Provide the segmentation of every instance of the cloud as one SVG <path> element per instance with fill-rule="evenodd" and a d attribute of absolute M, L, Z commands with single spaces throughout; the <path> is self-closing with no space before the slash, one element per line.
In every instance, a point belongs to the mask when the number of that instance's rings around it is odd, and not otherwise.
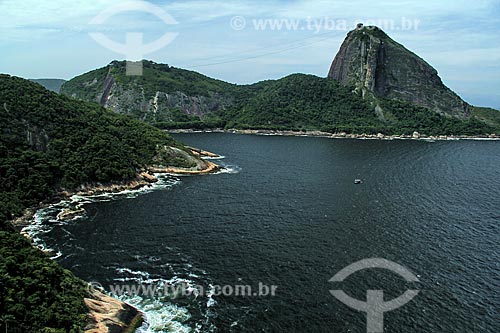
<path fill-rule="evenodd" d="M 201 0 L 197 1 L 178 1 L 171 3 L 166 3 L 163 7 L 177 17 L 190 21 L 201 22 L 209 21 L 221 18 L 251 13 L 257 13 L 257 15 L 261 14 L 263 10 L 258 8 L 266 8 L 266 6 L 256 6 L 254 2 L 236 1 L 222 1 L 218 0 L 212 1 L 204 1 Z"/>
<path fill-rule="evenodd" d="M 446 63 L 447 65 L 467 67 L 486 65 L 488 64 L 493 65 L 498 69 L 498 65 L 500 62 L 500 47 L 495 47 L 491 48 L 482 48 L 463 50 L 451 50 L 434 52 L 432 55 L 433 62 Z"/>
<path fill-rule="evenodd" d="M 101 10 L 116 3 L 116 1 L 108 0 L 94 0 L 90 2 L 76 1 L 69 0 L 49 1 L 25 0 L 21 1 L 13 0 L 4 0 L 0 5 L 0 11 L 4 14 L 0 23 L 3 27 L 15 27 L 36 24 L 58 24 L 70 22 L 75 19 L 80 20 L 83 18 L 95 15 Z"/>
<path fill-rule="evenodd" d="M 460 17 L 465 13 L 468 15 L 475 14 L 480 15 L 488 12 L 498 2 L 495 0 L 476 0 L 472 6 L 470 0 L 415 1 L 388 0 L 376 2 L 374 1 L 352 0 L 335 1 L 325 0 L 315 0 L 313 3 L 308 0 L 295 1 L 286 6 L 280 11 L 281 15 L 287 17 L 303 18 L 308 16 L 317 17 L 322 17 L 326 16 L 342 18 L 370 17 L 375 18 L 400 17 L 403 15 L 409 16 L 426 17 L 435 17 L 443 13 Z"/>
<path fill-rule="evenodd" d="M 0 28 L 2 32 L 0 36 L 0 40 L 17 41 L 24 41 L 38 39 L 46 35 L 59 32 L 65 30 L 69 30 L 77 24 L 83 25 L 87 23 L 90 17 L 97 14 L 101 10 L 107 6 L 111 5 L 116 1 L 106 0 L 94 0 L 90 2 L 65 0 L 53 1 L 47 1 L 25 0 L 21 1 L 13 0 L 4 0 L 0 5 L 0 11 L 2 14 L 2 20 L 0 20 Z"/>
<path fill-rule="evenodd" d="M 97 29 L 118 42 L 124 42 L 125 32 L 144 32 L 146 40 L 153 40 L 167 31 L 179 32 L 179 37 L 168 47 L 151 55 L 153 60 L 193 69 L 227 81 L 245 83 L 288 75 L 293 72 L 306 72 L 324 76 L 347 31 L 333 31 L 325 41 L 313 31 L 257 31 L 250 23 L 252 19 L 279 18 L 304 20 L 329 18 L 347 20 L 350 27 L 359 21 L 393 19 L 398 25 L 402 18 L 421 20 L 419 29 L 406 31 L 390 30 L 388 34 L 437 68 L 445 81 L 462 92 L 472 90 L 498 97 L 498 81 L 495 76 L 500 77 L 498 37 L 500 30 L 500 2 L 496 0 L 422 0 L 418 1 L 398 0 L 363 1 L 359 0 L 267 0 L 242 1 L 210 0 L 173 1 L 161 0 L 151 2 L 169 12 L 180 24 L 167 26 L 153 16 L 139 13 L 122 13 L 100 27 L 90 27 L 88 22 L 105 8 L 124 2 L 120 0 L 96 0 L 88 1 L 66 0 L 0 0 L 0 53 L 0 66 L 3 71 L 27 77 L 60 76 L 68 78 L 104 65 L 114 58 L 119 59 L 124 57 L 101 47 L 88 36 L 88 32 Z M 229 22 L 234 15 L 247 18 L 248 25 L 244 31 L 231 30 Z M 197 65 L 218 62 L 222 64 L 213 66 L 193 67 Z M 38 50 L 37 55 L 26 53 L 27 49 Z"/>

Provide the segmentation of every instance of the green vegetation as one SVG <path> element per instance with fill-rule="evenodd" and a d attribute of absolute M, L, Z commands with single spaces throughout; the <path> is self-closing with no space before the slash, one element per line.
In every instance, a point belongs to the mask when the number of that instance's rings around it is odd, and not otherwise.
<path fill-rule="evenodd" d="M 139 76 L 127 76 L 125 62 L 113 61 L 110 66 L 110 73 L 118 83 L 124 86 L 138 86 L 144 89 L 144 95 L 149 96 L 153 96 L 158 91 L 168 93 L 172 93 L 180 91 L 189 96 L 209 96 L 215 93 L 226 93 L 232 89 L 234 85 L 219 80 L 213 79 L 196 72 L 172 67 L 166 64 L 160 64 L 150 61 L 143 61 L 143 75 Z M 64 86 L 65 91 L 70 90 L 72 86 L 70 83 Z"/>
<path fill-rule="evenodd" d="M 29 241 L 17 232 L 4 227 L 0 231 L 0 314 L 0 331 L 5 332 L 7 327 L 9 333 L 41 332 L 46 333 L 81 332 L 85 326 L 87 309 L 82 299 L 87 296 L 87 288 L 85 283 L 74 277 L 72 273 L 62 268 L 44 254 L 30 245 Z"/>
<path fill-rule="evenodd" d="M 381 133 L 389 135 L 396 134 L 412 134 L 415 130 L 425 135 L 449 135 L 453 134 L 470 135 L 477 135 L 498 132 L 498 128 L 484 123 L 473 117 L 465 121 L 452 117 L 440 115 L 428 109 L 415 106 L 407 102 L 391 100 L 364 100 L 358 95 L 353 92 L 354 88 L 342 85 L 332 79 L 326 79 L 308 75 L 295 74 L 276 81 L 268 81 L 244 88 L 244 92 L 233 109 L 218 113 L 227 128 L 294 130 L 320 130 L 330 132 L 362 133 L 371 134 Z M 376 115 L 374 104 L 381 106 L 381 114 Z"/>
<path fill-rule="evenodd" d="M 0 315 L 0 332 L 5 331 L 6 324 L 10 332 L 77 332 L 83 329 L 87 310 L 83 303 L 86 292 L 85 284 L 63 269 L 41 252 L 31 247 L 30 243 L 10 226 L 7 221 L 21 214 L 24 209 L 45 200 L 60 189 L 73 189 L 84 183 L 120 181 L 134 177 L 139 169 L 151 164 L 157 153 L 158 147 L 169 146 L 186 149 L 164 132 L 126 116 L 116 114 L 93 103 L 81 102 L 46 90 L 38 84 L 6 75 L 0 75 Z M 172 165 L 189 163 L 174 156 L 167 162 L 163 156 L 162 163 Z"/>
<path fill-rule="evenodd" d="M 4 103 L 0 108 L 0 125 L 3 134 L 0 143 L 0 151 L 2 162 L 0 175 L 7 178 L 1 184 L 2 193 L 32 201 L 23 203 L 31 204 L 47 196 L 55 188 L 74 188 L 84 183 L 131 179 L 136 174 L 137 170 L 150 163 L 156 152 L 156 145 L 167 145 L 183 147 L 166 134 L 150 126 L 126 116 L 118 115 L 94 104 L 81 102 L 52 93 L 35 84 L 31 84 L 21 79 L 5 76 L 0 76 L 0 101 Z"/>
<path fill-rule="evenodd" d="M 500 132 L 500 128 L 489 125 L 474 117 L 464 120 L 449 116 L 440 115 L 428 109 L 412 105 L 411 103 L 393 100 L 384 100 L 380 102 L 385 114 L 386 123 L 386 134 L 411 134 L 414 130 L 425 135 L 466 135 L 471 136 L 495 133 Z"/>
<path fill-rule="evenodd" d="M 84 328 L 87 309 L 82 300 L 87 294 L 85 284 L 37 250 L 6 221 L 22 214 L 25 208 L 35 205 L 63 189 L 72 189 L 86 183 L 121 181 L 134 177 L 138 170 L 156 161 L 168 166 L 191 167 L 197 164 L 191 159 L 159 147 L 170 146 L 186 149 L 165 133 L 132 117 L 116 114 L 92 102 L 100 101 L 109 73 L 118 86 L 116 94 L 125 91 L 139 91 L 142 99 L 136 96 L 125 96 L 120 102 L 127 103 L 128 97 L 135 98 L 134 103 L 125 106 L 135 118 L 148 120 L 158 128 L 221 128 L 295 130 L 319 130 L 331 132 L 401 134 L 410 134 L 417 131 L 425 135 L 455 134 L 474 135 L 500 132 L 500 111 L 476 107 L 471 117 L 466 120 L 440 115 L 430 110 L 397 100 L 366 100 L 354 92 L 354 87 L 345 86 L 331 79 L 299 74 L 292 75 L 279 80 L 270 80 L 251 85 L 238 86 L 209 78 L 200 74 L 146 61 L 143 77 L 126 77 L 124 62 L 114 62 L 109 66 L 77 77 L 63 86 L 64 93 L 90 102 L 83 102 L 48 91 L 38 84 L 6 75 L 0 75 L 0 331 L 17 332 L 79 332 Z M 180 100 L 153 117 L 136 107 L 151 99 L 159 92 L 180 95 Z M 182 108 L 192 107 L 193 100 L 198 108 L 206 107 L 207 112 L 187 114 Z"/>
<path fill-rule="evenodd" d="M 495 112 L 479 109 L 469 120 L 463 120 L 439 114 L 403 101 L 368 98 L 363 99 L 352 87 L 343 85 L 330 78 L 322 78 L 311 75 L 296 74 L 277 80 L 269 80 L 250 85 L 234 85 L 210 78 L 198 73 L 144 60 L 144 76 L 126 76 L 125 62 L 114 61 L 108 66 L 82 75 L 68 82 L 63 86 L 62 93 L 90 101 L 100 100 L 106 82 L 112 77 L 114 81 L 111 106 L 115 112 L 129 114 L 162 129 L 179 129 L 183 128 L 200 129 L 221 128 L 285 130 L 320 130 L 330 132 L 338 132 L 376 134 L 412 134 L 415 130 L 425 135 L 474 135 L 500 133 L 500 122 Z M 374 28 L 370 33 L 385 36 L 384 32 Z M 374 112 L 378 104 L 379 110 Z"/>
<path fill-rule="evenodd" d="M 80 99 L 86 101 L 93 102 L 97 102 L 100 100 L 103 90 L 103 83 L 109 71 L 109 67 L 104 67 L 93 71 L 76 77 L 64 83 L 60 90 L 60 93 Z"/>
<path fill-rule="evenodd" d="M 478 107 L 474 107 L 473 112 L 473 117 L 489 125 L 497 128 L 498 130 L 500 127 L 500 111 L 490 108 Z"/>
<path fill-rule="evenodd" d="M 136 118 L 163 127 L 177 127 L 176 124 L 200 122 L 199 115 L 209 113 L 232 102 L 232 93 L 236 86 L 219 80 L 212 79 L 198 73 L 148 61 L 143 61 L 143 76 L 126 76 L 126 61 L 114 61 L 106 67 L 83 74 L 65 83 L 61 90 L 62 94 L 86 101 L 97 102 L 103 105 L 110 97 L 114 112 L 132 115 Z M 185 112 L 185 108 L 198 109 L 197 115 L 189 115 Z M 156 92 L 161 92 L 159 97 Z"/>
<path fill-rule="evenodd" d="M 265 81 L 252 86 L 242 87 L 235 106 L 228 112 L 221 112 L 220 117 L 226 121 L 226 126 L 233 128 L 282 129 L 303 130 L 323 130 L 327 131 L 346 130 L 365 130 L 369 128 L 379 126 L 379 122 L 376 116 L 367 103 L 352 92 L 352 88 L 343 86 L 333 80 L 325 79 L 310 75 L 295 74 L 276 81 Z"/>
<path fill-rule="evenodd" d="M 210 78 L 196 72 L 180 69 L 164 64 L 160 64 L 145 60 L 143 63 L 143 75 L 139 76 L 126 76 L 126 61 L 114 61 L 107 66 L 78 76 L 65 83 L 61 89 L 61 93 L 69 96 L 88 101 L 99 101 L 103 91 L 103 83 L 108 75 L 112 76 L 116 83 L 124 88 L 140 89 L 143 96 L 154 96 L 157 91 L 168 93 L 182 92 L 189 96 L 209 96 L 216 93 L 228 93 L 236 86 L 225 82 Z"/>

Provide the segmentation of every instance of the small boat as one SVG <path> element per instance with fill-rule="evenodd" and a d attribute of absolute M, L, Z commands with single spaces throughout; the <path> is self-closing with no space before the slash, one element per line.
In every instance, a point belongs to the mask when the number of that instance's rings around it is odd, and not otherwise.
<path fill-rule="evenodd" d="M 354 184 L 361 184 L 364 182 L 360 179 L 355 179 L 354 182 Z"/>

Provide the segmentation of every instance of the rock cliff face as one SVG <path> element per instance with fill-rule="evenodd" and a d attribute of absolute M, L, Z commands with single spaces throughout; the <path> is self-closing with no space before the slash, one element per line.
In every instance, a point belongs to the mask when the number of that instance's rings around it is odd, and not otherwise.
<path fill-rule="evenodd" d="M 366 27 L 359 25 L 357 29 L 349 32 L 331 66 L 328 76 L 345 84 L 353 85 L 366 97 L 372 95 L 376 97 L 404 100 L 430 109 L 439 113 L 464 118 L 469 116 L 472 108 L 456 94 L 443 84 L 436 70 L 422 59 L 392 39 L 377 27 Z"/>
<path fill-rule="evenodd" d="M 129 114 L 146 121 L 153 122 L 171 121 L 178 122 L 193 120 L 197 120 L 210 113 L 225 109 L 234 103 L 231 91 L 233 85 L 224 82 L 209 78 L 197 73 L 179 69 L 148 61 L 144 61 L 144 75 L 140 77 L 125 76 L 125 62 L 114 61 L 106 67 L 84 74 L 67 82 L 61 89 L 61 93 L 83 100 L 96 102 L 118 113 Z"/>
<path fill-rule="evenodd" d="M 26 139 L 26 141 L 30 146 L 33 150 L 40 151 L 46 151 L 49 140 L 49 137 L 46 131 L 42 128 L 36 125 L 31 125 L 29 121 L 23 118 L 19 118 L 8 109 L 7 103 L 3 103 L 3 110 L 0 111 L 5 111 L 8 116 L 15 122 L 22 124 Z M 9 131 L 13 131 L 10 128 Z"/>
<path fill-rule="evenodd" d="M 140 112 L 145 120 L 171 120 L 169 116 L 169 111 L 177 110 L 186 115 L 201 117 L 209 113 L 221 110 L 232 103 L 222 95 L 215 93 L 205 96 L 200 95 L 192 96 L 186 94 L 180 91 L 170 93 L 162 91 L 157 91 L 153 94 L 147 95 L 140 89 L 135 89 L 130 87 L 122 86 L 111 81 L 109 90 L 105 90 L 101 99 L 100 104 L 105 107 L 114 110 L 115 112 L 128 114 Z"/>

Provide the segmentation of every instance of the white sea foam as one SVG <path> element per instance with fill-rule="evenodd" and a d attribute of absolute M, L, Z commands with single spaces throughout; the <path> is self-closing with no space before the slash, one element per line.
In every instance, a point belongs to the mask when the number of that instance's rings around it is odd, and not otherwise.
<path fill-rule="evenodd" d="M 118 268 L 115 270 L 119 273 L 126 273 L 131 274 L 137 276 L 141 276 L 147 278 L 151 277 L 150 276 L 150 274 L 146 272 L 138 271 L 134 271 L 128 268 Z"/>
<path fill-rule="evenodd" d="M 26 234 L 38 248 L 45 252 L 53 254 L 52 259 L 56 259 L 62 256 L 62 251 L 49 247 L 43 239 L 43 235 L 51 232 L 55 226 L 65 225 L 87 216 L 84 212 L 77 215 L 68 221 L 62 221 L 57 218 L 65 209 L 77 210 L 83 208 L 84 205 L 96 202 L 103 202 L 110 201 L 122 198 L 135 198 L 143 194 L 149 193 L 153 191 L 169 188 L 179 183 L 181 179 L 163 174 L 154 174 L 158 178 L 158 182 L 141 188 L 136 190 L 126 190 L 115 193 L 106 193 L 88 196 L 74 195 L 67 199 L 38 210 L 34 215 L 29 225 L 22 228 L 21 233 Z"/>
<path fill-rule="evenodd" d="M 84 212 L 69 221 L 59 221 L 56 216 L 66 209 L 77 210 L 91 203 L 109 201 L 126 198 L 135 198 L 139 196 L 156 190 L 167 189 L 177 184 L 181 181 L 179 177 L 165 174 L 155 174 L 159 181 L 155 183 L 136 190 L 127 190 L 115 193 L 107 193 L 89 196 L 74 195 L 67 199 L 60 202 L 38 210 L 33 217 L 31 224 L 22 229 L 23 233 L 27 234 L 40 249 L 53 254 L 52 259 L 60 258 L 63 254 L 59 249 L 50 248 L 45 242 L 43 235 L 51 232 L 54 227 L 68 224 L 85 217 Z M 173 332 L 177 333 L 200 332 L 197 327 L 204 326 L 199 323 L 193 328 L 186 323 L 192 317 L 188 309 L 174 304 L 164 297 L 144 297 L 140 295 L 125 295 L 111 295 L 139 309 L 145 316 L 145 323 L 136 331 L 142 333 L 154 333 Z M 156 284 L 160 289 L 167 285 L 173 286 L 182 284 L 194 297 L 198 297 L 198 284 L 192 280 L 199 280 L 199 276 L 193 273 L 186 274 L 190 279 L 180 277 L 176 275 L 169 279 L 151 277 L 150 273 L 124 267 L 115 269 L 120 276 L 113 281 L 122 282 L 130 282 L 149 285 Z M 210 308 L 217 304 L 210 292 L 207 296 L 206 308 Z M 227 166 L 220 173 L 238 173 L 240 168 L 232 166 Z M 156 257 L 148 257 L 147 261 L 156 263 L 162 259 Z M 205 323 L 209 321 L 208 313 L 206 314 Z M 171 264 L 164 264 L 171 268 Z M 203 275 L 207 273 L 202 271 Z"/>
<path fill-rule="evenodd" d="M 226 157 L 221 155 L 216 157 L 205 156 L 201 157 L 205 160 L 219 160 L 226 159 L 224 158 Z"/>
<path fill-rule="evenodd" d="M 500 141 L 500 138 L 471 138 L 467 140 L 478 141 Z"/>
<path fill-rule="evenodd" d="M 197 323 L 194 328 L 190 327 L 186 322 L 192 317 L 188 309 L 172 303 L 168 295 L 164 294 L 168 286 L 173 288 L 170 290 L 175 290 L 175 286 L 181 286 L 196 299 L 200 296 L 197 282 L 190 279 L 181 277 L 176 275 L 170 278 L 152 278 L 150 273 L 124 267 L 115 269 L 118 274 L 125 277 L 114 278 L 114 281 L 128 282 L 131 281 L 138 285 L 155 285 L 160 294 L 156 295 L 140 295 L 135 294 L 131 295 L 126 293 L 119 295 L 111 295 L 135 307 L 143 313 L 145 317 L 145 323 L 136 331 L 144 333 L 162 333 L 171 332 L 175 333 L 194 332 L 201 332 L 197 327 L 202 327 L 202 323 Z M 213 294 L 209 293 L 207 303 L 207 309 L 214 306 L 217 303 L 213 299 Z M 209 317 L 207 314 L 204 319 L 204 323 L 208 323 Z M 214 288 L 210 284 L 210 289 Z"/>
<path fill-rule="evenodd" d="M 207 301 L 207 308 L 209 308 L 215 306 L 217 303 L 214 298 L 213 300 L 214 292 L 214 287 L 211 283 L 210 286 L 210 290 L 207 295 L 208 300 Z"/>
<path fill-rule="evenodd" d="M 179 333 L 189 333 L 193 329 L 184 323 L 192 317 L 187 309 L 170 303 L 166 303 L 156 299 L 144 298 L 140 296 L 126 296 L 124 295 L 116 297 L 121 300 L 135 307 L 143 313 L 145 317 L 144 324 L 135 332 L 146 333 L 168 333 L 172 332 Z"/>
<path fill-rule="evenodd" d="M 74 203 L 85 204 L 97 202 L 110 201 L 122 198 L 127 198 L 132 199 L 144 194 L 152 192 L 156 190 L 160 190 L 169 188 L 179 183 L 181 179 L 164 174 L 153 174 L 158 180 L 158 182 L 150 184 L 134 190 L 127 189 L 119 192 L 105 193 L 94 195 L 74 195 L 70 197 L 70 201 Z"/>
<path fill-rule="evenodd" d="M 32 241 L 34 245 L 43 251 L 49 253 L 58 254 L 53 257 L 61 257 L 60 252 L 52 248 L 48 247 L 46 243 L 42 240 L 42 235 L 49 233 L 58 222 L 58 221 L 53 218 L 56 209 L 51 206 L 39 210 L 35 213 L 32 220 L 29 225 L 22 228 L 21 232 L 29 237 Z"/>
<path fill-rule="evenodd" d="M 56 256 L 52 256 L 50 259 L 54 260 L 57 259 L 62 256 L 62 252 L 58 251 L 55 255 Z"/>
<path fill-rule="evenodd" d="M 224 168 L 213 174 L 215 175 L 222 174 L 237 174 L 242 170 L 241 167 L 234 165 L 220 165 Z"/>

